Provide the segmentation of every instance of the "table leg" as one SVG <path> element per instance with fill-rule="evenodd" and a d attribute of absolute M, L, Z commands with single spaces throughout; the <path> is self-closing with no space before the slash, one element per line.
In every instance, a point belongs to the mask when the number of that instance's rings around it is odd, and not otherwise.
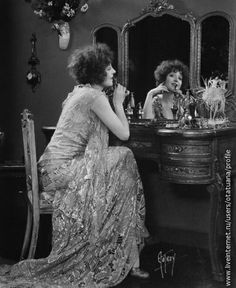
<path fill-rule="evenodd" d="M 216 182 L 207 186 L 207 189 L 210 194 L 210 222 L 208 242 L 209 242 L 210 257 L 212 269 L 213 278 L 218 281 L 224 281 L 224 274 L 222 264 L 219 258 L 218 247 L 219 247 L 218 242 L 219 242 L 217 230 L 218 218 L 221 206 L 221 195 L 223 186 L 221 184 Z"/>

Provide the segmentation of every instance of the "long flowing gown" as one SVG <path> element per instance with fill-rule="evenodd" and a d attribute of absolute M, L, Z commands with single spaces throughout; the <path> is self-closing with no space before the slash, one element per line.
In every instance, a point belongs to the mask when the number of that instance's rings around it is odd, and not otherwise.
<path fill-rule="evenodd" d="M 138 246 L 142 244 L 143 238 L 148 235 L 144 224 L 145 212 L 145 206 L 142 185 L 135 160 L 131 151 L 126 147 L 108 147 L 108 131 L 106 127 L 91 109 L 92 105 L 97 97 L 101 97 L 102 93 L 87 85 L 83 86 L 76 86 L 63 103 L 63 109 L 54 134 L 39 161 L 39 168 L 43 189 L 42 197 L 53 202 L 54 211 L 53 216 L 53 230 L 52 249 L 50 254 L 47 258 L 23 260 L 10 268 L 9 276 L 0 277 L 0 284 L 5 282 L 6 287 L 81 287 L 90 288 L 113 287 L 119 283 L 125 278 L 137 259 L 138 255 Z"/>

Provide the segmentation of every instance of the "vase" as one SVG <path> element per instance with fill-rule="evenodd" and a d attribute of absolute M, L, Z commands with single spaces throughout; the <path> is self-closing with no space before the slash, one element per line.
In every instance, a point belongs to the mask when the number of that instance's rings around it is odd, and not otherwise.
<path fill-rule="evenodd" d="M 60 49 L 64 50 L 68 47 L 70 39 L 70 27 L 68 22 L 60 21 L 53 24 L 53 28 L 57 31 L 58 34 L 59 44 Z"/>

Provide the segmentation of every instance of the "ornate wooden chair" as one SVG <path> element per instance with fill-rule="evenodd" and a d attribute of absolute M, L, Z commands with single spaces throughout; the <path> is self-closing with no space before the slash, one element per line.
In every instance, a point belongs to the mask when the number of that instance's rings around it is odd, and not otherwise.
<path fill-rule="evenodd" d="M 27 205 L 27 218 L 25 234 L 20 259 L 30 258 L 34 258 L 35 253 L 37 245 L 39 230 L 40 218 L 40 214 L 52 214 L 52 209 L 51 205 L 40 200 L 40 196 L 38 176 L 36 151 L 35 136 L 34 123 L 33 116 L 26 108 L 22 114 L 22 133 L 23 137 L 24 159 L 25 163 L 26 185 L 27 191 L 26 195 Z"/>

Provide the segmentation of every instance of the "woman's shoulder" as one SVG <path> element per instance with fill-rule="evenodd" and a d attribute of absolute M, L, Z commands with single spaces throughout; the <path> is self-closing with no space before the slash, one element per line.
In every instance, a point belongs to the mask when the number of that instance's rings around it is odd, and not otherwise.
<path fill-rule="evenodd" d="M 104 93 L 96 89 L 95 89 L 89 85 L 79 85 L 75 86 L 72 92 L 70 92 L 67 98 L 69 98 L 71 104 L 77 104 L 77 103 L 89 105 L 92 104 L 95 99 L 101 95 L 105 94 Z"/>

